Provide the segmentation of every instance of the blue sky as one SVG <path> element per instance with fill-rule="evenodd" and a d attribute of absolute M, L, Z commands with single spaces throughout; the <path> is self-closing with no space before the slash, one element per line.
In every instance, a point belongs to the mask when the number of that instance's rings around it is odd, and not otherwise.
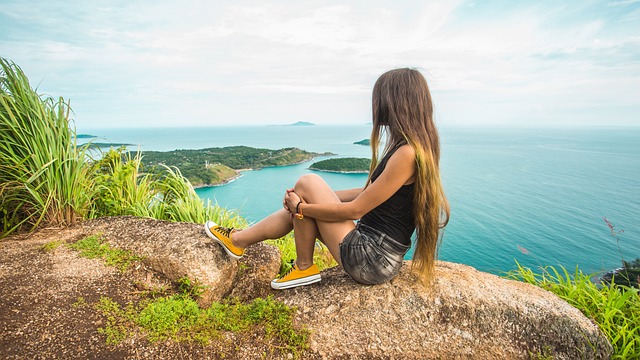
<path fill-rule="evenodd" d="M 605 126 L 640 125 L 640 0 L 600 1 L 244 1 L 44 1 L 0 0 L 0 55 L 19 64 L 40 92 L 70 99 L 77 128 L 278 124 L 307 121 L 323 124 L 362 124 L 370 121 L 370 93 L 377 76 L 389 69 L 406 66 L 420 68 L 431 87 L 440 126 Z"/>

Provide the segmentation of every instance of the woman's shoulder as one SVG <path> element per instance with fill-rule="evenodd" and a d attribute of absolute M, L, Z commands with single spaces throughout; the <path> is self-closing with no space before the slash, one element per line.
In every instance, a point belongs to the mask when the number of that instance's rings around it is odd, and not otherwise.
<path fill-rule="evenodd" d="M 396 151 L 392 154 L 391 158 L 396 158 L 400 160 L 412 160 L 415 158 L 416 154 L 415 150 L 411 145 L 407 144 L 402 144 L 404 145 L 399 146 Z"/>
<path fill-rule="evenodd" d="M 387 163 L 388 167 L 397 168 L 405 168 L 410 169 L 415 164 L 415 160 L 416 154 L 415 149 L 411 145 L 405 144 L 398 147 L 391 155 L 388 159 Z"/>

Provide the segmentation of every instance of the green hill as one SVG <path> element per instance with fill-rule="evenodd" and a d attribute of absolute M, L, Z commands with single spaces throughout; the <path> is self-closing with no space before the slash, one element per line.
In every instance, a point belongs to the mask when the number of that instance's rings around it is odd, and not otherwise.
<path fill-rule="evenodd" d="M 189 179 L 194 186 L 213 185 L 220 184 L 230 180 L 238 175 L 237 169 L 258 169 L 264 167 L 290 165 L 310 160 L 320 154 L 305 151 L 297 148 L 285 148 L 277 150 L 255 148 L 244 146 L 234 146 L 221 148 L 210 148 L 195 150 L 175 150 L 166 152 L 144 151 L 142 162 L 150 172 L 154 172 L 154 168 L 159 165 L 174 166 L 178 168 L 185 177 Z"/>
<path fill-rule="evenodd" d="M 364 158 L 352 158 L 336 158 L 324 160 L 317 162 L 313 163 L 310 167 L 310 169 L 320 171 L 334 172 L 357 173 L 368 173 L 371 162 L 370 159 Z"/>

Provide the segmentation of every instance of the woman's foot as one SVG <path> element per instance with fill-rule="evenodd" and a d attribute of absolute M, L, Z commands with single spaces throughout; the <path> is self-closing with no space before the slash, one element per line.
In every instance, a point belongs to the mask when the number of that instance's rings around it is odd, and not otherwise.
<path fill-rule="evenodd" d="M 207 235 L 220 244 L 229 256 L 235 259 L 240 259 L 244 253 L 244 249 L 238 247 L 234 245 L 230 235 L 237 230 L 236 229 L 219 226 L 214 222 L 209 220 L 204 224 L 205 231 Z"/>
<path fill-rule="evenodd" d="M 304 285 L 312 284 L 321 280 L 321 277 L 319 269 L 316 264 L 312 264 L 308 269 L 302 270 L 298 269 L 297 264 L 294 264 L 289 272 L 282 277 L 272 280 L 271 285 L 272 289 L 286 289 Z"/>

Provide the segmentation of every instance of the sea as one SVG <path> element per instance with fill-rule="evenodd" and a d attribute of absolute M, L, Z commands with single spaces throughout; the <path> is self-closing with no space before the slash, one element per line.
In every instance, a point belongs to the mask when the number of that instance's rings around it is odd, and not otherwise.
<path fill-rule="evenodd" d="M 599 273 L 620 267 L 622 258 L 628 261 L 640 257 L 640 127 L 610 128 L 541 128 L 453 127 L 439 129 L 441 138 L 441 176 L 451 207 L 450 221 L 444 231 L 439 251 L 439 259 L 469 265 L 486 272 L 501 274 L 517 267 L 516 263 L 535 268 L 548 265 L 564 267 L 573 272 L 577 265 L 584 273 Z M 239 178 L 225 185 L 196 189 L 197 194 L 204 199 L 209 199 L 230 210 L 236 211 L 250 222 L 256 222 L 280 208 L 285 189 L 291 188 L 300 176 L 311 173 L 319 174 L 335 189 L 362 187 L 367 179 L 366 174 L 342 174 L 311 171 L 308 167 L 315 161 L 332 157 L 371 157 L 370 147 L 353 143 L 370 137 L 371 124 L 342 126 L 257 126 L 168 128 L 82 129 L 77 131 L 98 136 L 97 142 L 130 143 L 130 149 L 163 151 L 241 145 L 271 149 L 294 147 L 317 153 L 331 152 L 337 155 L 319 157 L 305 163 L 242 172 Z"/>

